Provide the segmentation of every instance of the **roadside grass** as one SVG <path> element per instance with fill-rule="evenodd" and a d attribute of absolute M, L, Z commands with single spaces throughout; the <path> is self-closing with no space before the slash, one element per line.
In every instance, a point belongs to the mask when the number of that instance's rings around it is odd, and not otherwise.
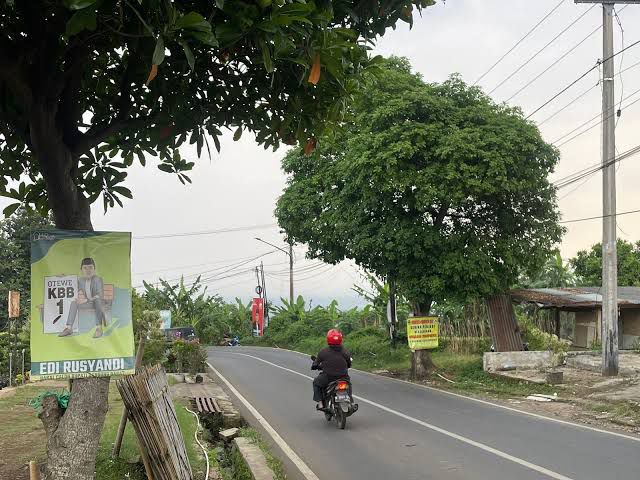
<path fill-rule="evenodd" d="M 275 480 L 284 480 L 286 478 L 282 461 L 273 456 L 268 445 L 254 428 L 248 427 L 244 427 L 240 429 L 239 436 L 250 438 L 252 442 L 258 445 L 265 457 L 268 465 L 274 473 Z"/>
<path fill-rule="evenodd" d="M 597 413 L 608 414 L 610 420 L 617 421 L 625 419 L 629 419 L 634 420 L 635 424 L 640 425 L 640 406 L 637 402 L 625 401 L 612 401 L 606 404 L 602 403 L 593 403 L 588 406 L 589 410 Z"/>
<path fill-rule="evenodd" d="M 2 428 L 0 439 L 0 450 L 2 454 L 0 461 L 0 478 L 20 480 L 28 480 L 28 470 L 26 466 L 31 459 L 40 463 L 46 461 L 46 437 L 43 426 L 34 409 L 27 404 L 29 400 L 47 391 L 62 391 L 63 387 L 39 386 L 37 383 L 18 387 L 13 395 L 0 398 L 0 424 Z M 139 447 L 133 426 L 128 422 L 123 441 L 120 456 L 116 459 L 111 458 L 112 449 L 123 408 L 123 404 L 114 381 L 111 381 L 109 392 L 109 409 L 107 413 L 96 458 L 96 480 L 145 480 L 146 476 L 140 458 Z M 194 439 L 194 433 L 197 426 L 195 418 L 184 409 L 184 404 L 175 403 L 179 425 L 185 439 L 186 448 L 195 478 L 202 477 L 205 470 L 205 461 Z"/>

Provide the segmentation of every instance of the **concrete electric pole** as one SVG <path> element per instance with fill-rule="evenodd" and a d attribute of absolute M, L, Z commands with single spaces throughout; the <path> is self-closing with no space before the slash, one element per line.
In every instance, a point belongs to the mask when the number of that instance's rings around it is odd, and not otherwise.
<path fill-rule="evenodd" d="M 602 327 L 601 331 L 602 349 L 602 376 L 613 376 L 618 375 L 619 364 L 618 353 L 618 301 L 616 216 L 615 125 L 613 27 L 614 7 L 616 3 L 633 4 L 640 4 L 638 0 L 597 1 L 591 0 L 575 0 L 576 3 L 603 3 L 603 54 L 602 103 L 603 143 L 602 157 L 603 175 L 603 229 L 602 252 Z"/>

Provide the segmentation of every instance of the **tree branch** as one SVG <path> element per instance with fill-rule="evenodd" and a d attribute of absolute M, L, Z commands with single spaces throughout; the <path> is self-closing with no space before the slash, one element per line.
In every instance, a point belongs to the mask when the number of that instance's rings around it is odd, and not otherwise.
<path fill-rule="evenodd" d="M 81 136 L 72 150 L 72 154 L 76 158 L 86 152 L 99 145 L 110 137 L 117 134 L 123 130 L 138 126 L 147 125 L 153 122 L 158 115 L 158 111 L 144 117 L 128 118 L 116 118 L 109 123 L 103 123 L 95 126 Z"/>
<path fill-rule="evenodd" d="M 82 118 L 82 103 L 79 98 L 81 93 L 83 67 L 89 55 L 89 49 L 82 43 L 68 49 L 65 55 L 65 59 L 64 63 L 65 69 L 61 79 L 63 84 L 60 95 L 59 106 L 57 114 L 57 122 L 63 133 L 64 142 L 71 146 L 76 140 L 79 134 L 78 126 Z"/>
<path fill-rule="evenodd" d="M 12 49 L 12 45 L 5 41 L 0 41 L 0 80 L 4 80 L 8 86 L 23 103 L 23 111 L 28 111 L 31 105 L 33 96 L 24 70 L 18 60 L 18 57 L 15 52 L 11 53 Z"/>

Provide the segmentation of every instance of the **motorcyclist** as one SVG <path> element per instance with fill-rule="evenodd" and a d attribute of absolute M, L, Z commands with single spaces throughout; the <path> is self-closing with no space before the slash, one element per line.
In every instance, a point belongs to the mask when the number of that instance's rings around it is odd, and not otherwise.
<path fill-rule="evenodd" d="M 328 331 L 326 338 L 328 346 L 319 352 L 312 365 L 311 370 L 323 370 L 313 381 L 313 399 L 317 404 L 316 409 L 323 409 L 322 402 L 324 391 L 331 382 L 341 379 L 345 379 L 349 382 L 348 370 L 351 366 L 352 361 L 350 352 L 343 347 L 343 337 L 341 332 L 335 328 Z"/>

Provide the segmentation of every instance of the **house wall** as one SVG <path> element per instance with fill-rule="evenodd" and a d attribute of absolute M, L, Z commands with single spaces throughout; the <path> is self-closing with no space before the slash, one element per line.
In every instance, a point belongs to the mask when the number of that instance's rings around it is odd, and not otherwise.
<path fill-rule="evenodd" d="M 632 308 L 628 309 L 621 309 L 622 339 L 620 347 L 623 349 L 632 349 L 640 338 L 640 308 Z"/>
<path fill-rule="evenodd" d="M 598 340 L 599 337 L 598 328 L 600 314 L 600 310 L 592 310 L 590 311 L 581 311 L 575 313 L 575 331 L 574 346 L 584 348 L 590 348 L 592 343 Z"/>

